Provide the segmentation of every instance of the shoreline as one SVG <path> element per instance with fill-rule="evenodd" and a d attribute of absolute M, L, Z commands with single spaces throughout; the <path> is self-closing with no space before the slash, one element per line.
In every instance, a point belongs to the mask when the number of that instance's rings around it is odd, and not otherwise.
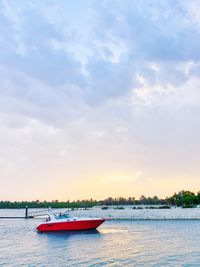
<path fill-rule="evenodd" d="M 114 220 L 135 220 L 133 221 L 140 220 L 200 220 L 200 207 L 193 208 L 189 208 L 185 209 L 180 207 L 173 207 L 169 209 L 150 209 L 144 207 L 140 209 L 134 209 L 133 206 L 123 206 L 123 209 L 115 209 L 116 207 L 111 206 L 105 210 L 100 207 L 96 207 L 88 209 L 76 209 L 72 211 L 65 209 L 51 209 L 57 212 L 64 211 L 68 211 L 70 217 L 91 217 L 106 218 Z M 0 217 L 19 217 L 24 216 L 25 209 L 0 209 Z M 34 212 L 38 212 L 42 209 L 29 209 L 30 213 L 36 211 Z M 44 219 L 40 216 L 34 219 Z"/>
<path fill-rule="evenodd" d="M 185 209 L 181 208 L 161 209 L 132 209 L 131 207 L 127 207 L 122 210 L 118 210 L 114 209 L 111 208 L 107 210 L 103 210 L 100 208 L 95 208 L 88 210 L 77 210 L 71 211 L 69 212 L 70 216 L 80 217 L 84 216 L 91 217 L 97 217 L 106 218 L 114 220 L 200 220 L 200 208 L 191 208 Z"/>

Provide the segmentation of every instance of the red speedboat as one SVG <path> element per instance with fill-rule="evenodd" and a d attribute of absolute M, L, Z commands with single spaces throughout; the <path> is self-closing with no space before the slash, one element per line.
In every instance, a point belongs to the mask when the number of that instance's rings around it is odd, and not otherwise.
<path fill-rule="evenodd" d="M 48 217 L 45 222 L 40 223 L 37 227 L 38 232 L 61 231 L 67 231 L 86 230 L 95 229 L 103 223 L 106 219 L 98 218 L 85 218 L 69 217 L 68 214 L 64 213 L 64 214 L 55 215 L 53 214 L 49 214 Z"/>

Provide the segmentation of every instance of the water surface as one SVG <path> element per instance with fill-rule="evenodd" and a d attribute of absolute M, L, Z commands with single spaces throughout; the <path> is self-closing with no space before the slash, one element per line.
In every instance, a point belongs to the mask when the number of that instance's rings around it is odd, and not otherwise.
<path fill-rule="evenodd" d="M 105 223 L 96 231 L 47 233 L 40 234 L 34 229 L 41 220 L 29 219 L 8 220 L 0 219 L 0 266 L 188 266 L 200 266 L 200 221 L 196 220 L 167 220 L 155 221 L 157 220 L 139 221 L 110 221 Z M 23 214 L 24 211 L 8 211 L 13 214 Z M 1 210 L 0 215 L 7 213 Z"/>

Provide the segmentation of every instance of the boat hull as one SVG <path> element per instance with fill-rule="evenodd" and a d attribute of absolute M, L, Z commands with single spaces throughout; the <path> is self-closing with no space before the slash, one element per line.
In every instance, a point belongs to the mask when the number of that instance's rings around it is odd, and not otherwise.
<path fill-rule="evenodd" d="M 93 220 L 73 221 L 61 222 L 57 222 L 41 223 L 37 228 L 38 232 L 42 232 L 61 231 L 73 231 L 86 230 L 95 229 L 101 225 L 105 220 L 106 219 L 96 219 L 98 220 Z"/>

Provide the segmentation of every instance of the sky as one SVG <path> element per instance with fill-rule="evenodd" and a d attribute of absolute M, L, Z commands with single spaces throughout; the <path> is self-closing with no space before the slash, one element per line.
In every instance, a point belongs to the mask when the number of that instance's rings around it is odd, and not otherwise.
<path fill-rule="evenodd" d="M 196 0 L 104 0 L 100 1 L 80 0 L 74 1 L 52 0 L 46 1 L 0 0 L 0 186 L 0 200 L 73 200 L 90 198 L 99 199 L 121 196 L 127 197 L 132 196 L 138 197 L 142 195 L 165 197 L 184 188 L 196 192 L 200 189 L 200 10 L 200 2 Z"/>

